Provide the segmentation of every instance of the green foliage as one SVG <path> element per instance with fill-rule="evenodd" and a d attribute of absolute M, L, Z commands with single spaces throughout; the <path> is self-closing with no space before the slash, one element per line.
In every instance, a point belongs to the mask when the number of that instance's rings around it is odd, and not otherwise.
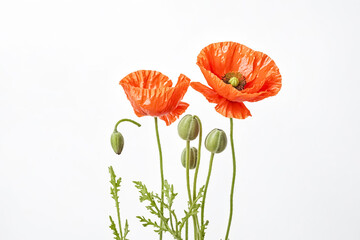
<path fill-rule="evenodd" d="M 185 216 L 179 221 L 177 216 L 175 212 L 172 208 L 173 203 L 177 195 L 174 191 L 174 187 L 165 180 L 164 185 L 164 193 L 166 202 L 162 202 L 158 194 L 149 191 L 143 183 L 139 181 L 134 181 L 135 186 L 139 191 L 140 195 L 139 198 L 140 202 L 147 202 L 146 208 L 151 214 L 156 216 L 160 221 L 163 220 L 163 225 L 161 225 L 157 222 L 146 218 L 142 216 L 137 216 L 137 217 L 143 225 L 144 227 L 151 226 L 153 227 L 156 233 L 167 232 L 171 234 L 175 238 L 173 239 L 182 240 L 181 234 L 185 224 L 191 216 L 196 216 L 201 205 L 197 203 L 203 196 L 204 187 L 200 188 L 198 195 L 192 203 L 188 202 L 188 210 L 184 210 Z M 161 204 L 163 204 L 164 208 L 168 212 L 165 216 L 165 213 L 160 211 Z"/>
<path fill-rule="evenodd" d="M 110 186 L 110 193 L 115 202 L 117 212 L 119 232 L 118 231 L 116 225 L 111 216 L 109 216 L 110 220 L 111 223 L 109 227 L 113 231 L 114 239 L 117 240 L 128 240 L 126 237 L 130 231 L 127 219 L 125 223 L 124 232 L 122 229 L 120 217 L 120 211 L 119 194 L 121 182 L 121 178 L 116 179 L 116 175 L 111 165 L 109 168 L 110 178 L 110 182 L 112 186 L 111 188 Z"/>
<path fill-rule="evenodd" d="M 112 186 L 110 189 L 110 194 L 111 192 L 112 198 L 116 201 L 118 201 L 119 197 L 118 198 L 118 194 L 120 190 L 121 178 L 116 179 L 116 176 L 114 171 L 111 165 L 109 168 L 109 171 L 111 178 L 110 182 Z"/>
<path fill-rule="evenodd" d="M 121 240 L 120 236 L 117 230 L 115 223 L 112 218 L 113 217 L 109 216 L 111 224 L 110 226 L 109 226 L 112 231 L 113 231 L 114 237 L 115 240 Z"/>
<path fill-rule="evenodd" d="M 130 231 L 129 229 L 128 220 L 126 220 L 124 230 L 124 239 L 127 240 L 129 239 L 126 239 L 126 237 Z"/>
<path fill-rule="evenodd" d="M 208 219 L 200 228 L 199 233 L 200 231 L 201 239 L 204 239 L 205 237 L 205 230 L 206 230 L 209 223 Z"/>

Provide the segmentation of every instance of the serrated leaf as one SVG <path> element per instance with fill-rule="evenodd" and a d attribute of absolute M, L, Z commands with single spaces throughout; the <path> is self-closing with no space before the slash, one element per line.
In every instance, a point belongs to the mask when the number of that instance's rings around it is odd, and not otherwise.
<path fill-rule="evenodd" d="M 113 231 L 114 237 L 114 239 L 118 240 L 122 240 L 120 238 L 120 236 L 116 228 L 115 222 L 113 220 L 111 216 L 109 216 L 111 224 L 110 224 L 109 228 Z"/>

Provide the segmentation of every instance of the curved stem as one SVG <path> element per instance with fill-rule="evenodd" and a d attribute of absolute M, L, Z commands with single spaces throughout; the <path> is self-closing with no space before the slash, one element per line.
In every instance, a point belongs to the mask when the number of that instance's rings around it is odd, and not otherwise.
<path fill-rule="evenodd" d="M 236 174 L 236 162 L 234 145 L 233 136 L 233 120 L 234 119 L 230 118 L 230 137 L 232 153 L 233 165 L 233 173 L 231 189 L 230 198 L 230 211 L 227 229 L 225 240 L 228 240 L 229 233 L 231 225 L 233 210 L 233 198 L 235 182 Z"/>
<path fill-rule="evenodd" d="M 198 120 L 199 124 L 199 139 L 198 144 L 197 159 L 196 166 L 193 183 L 193 201 L 195 201 L 197 193 L 197 189 L 196 184 L 197 186 L 197 180 L 200 163 L 201 154 L 202 138 L 202 125 L 201 121 L 199 117 L 195 115 L 194 117 Z M 195 234 L 198 235 L 199 222 L 197 214 L 195 215 L 194 216 L 194 221 L 196 224 L 194 227 Z M 194 239 L 196 240 L 196 238 Z"/>
<path fill-rule="evenodd" d="M 208 174 L 203 195 L 203 199 L 201 212 L 201 225 L 204 225 L 204 217 L 205 201 L 208 187 L 211 174 L 212 167 L 214 156 L 216 154 L 212 153 L 211 152 L 209 167 Z"/>
<path fill-rule="evenodd" d="M 193 200 L 195 200 L 197 191 L 196 186 L 197 182 L 197 178 L 200 164 L 201 151 L 202 139 L 202 125 L 200 120 L 195 114 L 195 118 L 198 120 L 199 124 L 199 130 L 200 128 L 199 135 L 199 141 L 197 155 L 197 159 L 196 168 L 194 176 L 193 187 Z"/>
<path fill-rule="evenodd" d="M 133 120 L 129 119 L 122 119 L 120 120 L 116 123 L 116 124 L 114 128 L 114 132 L 117 132 L 117 128 L 120 123 L 126 121 L 130 122 L 138 126 L 139 127 L 142 125 L 137 122 Z"/>
<path fill-rule="evenodd" d="M 186 177 L 187 187 L 189 202 L 190 206 L 192 203 L 191 191 L 190 186 L 189 172 L 190 158 L 190 141 L 188 141 L 190 140 L 186 141 Z"/>
<path fill-rule="evenodd" d="M 161 200 L 160 211 L 163 215 L 163 211 L 164 205 L 163 207 L 164 195 L 164 190 L 163 192 L 164 186 L 164 181 L 163 164 L 162 153 L 160 140 L 158 126 L 158 121 L 156 116 L 155 119 L 155 126 L 157 141 L 159 153 L 160 161 L 160 165 L 161 183 Z M 162 240 L 162 230 L 159 235 L 160 239 L 161 240 Z M 160 226 L 163 226 L 163 221 L 161 218 Z"/>

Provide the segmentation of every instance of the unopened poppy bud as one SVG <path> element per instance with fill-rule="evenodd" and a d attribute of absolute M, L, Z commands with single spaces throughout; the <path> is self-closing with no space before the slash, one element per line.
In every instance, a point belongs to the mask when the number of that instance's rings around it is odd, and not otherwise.
<path fill-rule="evenodd" d="M 115 153 L 119 155 L 122 152 L 124 144 L 124 139 L 121 133 L 115 130 L 112 134 L 111 137 L 111 145 Z"/>
<path fill-rule="evenodd" d="M 237 87 L 240 83 L 240 82 L 237 77 L 232 77 L 230 78 L 228 83 L 230 83 L 233 87 Z"/>
<path fill-rule="evenodd" d="M 197 161 L 197 149 L 195 147 L 191 147 L 189 150 L 189 169 L 194 169 L 196 167 Z M 181 155 L 181 161 L 184 168 L 186 168 L 187 152 L 185 147 Z"/>
<path fill-rule="evenodd" d="M 185 115 L 180 121 L 178 125 L 178 133 L 181 138 L 185 140 L 195 140 L 199 133 L 199 123 L 196 117 L 191 115 Z"/>
<path fill-rule="evenodd" d="M 213 129 L 207 136 L 205 140 L 205 146 L 210 152 L 215 153 L 219 153 L 223 151 L 226 148 L 227 144 L 227 137 L 224 131 L 220 129 Z"/>

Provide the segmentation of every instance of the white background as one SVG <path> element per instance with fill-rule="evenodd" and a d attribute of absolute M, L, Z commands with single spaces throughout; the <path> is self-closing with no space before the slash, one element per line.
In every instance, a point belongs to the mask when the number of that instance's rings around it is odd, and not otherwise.
<path fill-rule="evenodd" d="M 211 43 L 221 41 L 235 41 L 266 53 L 275 60 L 283 77 L 283 88 L 277 96 L 247 105 L 254 117 L 235 121 L 235 139 L 238 169 L 235 196 L 235 209 L 230 239 L 235 240 L 359 240 L 360 236 L 359 87 L 359 21 L 360 6 L 359 1 L 269 0 L 215 1 L 45 1 L 2 1 L 0 6 L 0 240 L 112 239 L 108 217 L 109 213 L 115 216 L 114 202 L 110 199 L 107 166 L 113 165 L 118 175 L 122 176 L 121 203 L 123 221 L 128 217 L 130 226 L 130 239 L 158 239 L 151 229 L 142 227 L 134 216 L 147 214 L 131 181 L 142 180 L 153 190 L 159 191 L 159 168 L 153 121 L 151 117 L 136 118 L 118 81 L 127 74 L 138 69 L 152 69 L 161 71 L 176 82 L 178 75 L 184 73 L 194 81 L 206 82 L 196 64 L 196 58 L 201 49 Z M 231 177 L 231 155 L 228 147 L 225 152 L 216 156 L 208 193 L 206 218 L 211 219 L 206 239 L 224 239 L 228 215 Z M 179 216 L 186 205 L 185 172 L 180 163 L 180 153 L 185 144 L 177 135 L 177 122 L 167 128 L 161 120 L 160 132 L 163 145 L 165 176 L 180 194 L 176 204 Z M 199 115 L 203 122 L 205 134 L 216 126 L 229 132 L 229 120 L 218 114 L 202 95 L 190 88 L 184 100 L 191 104 L 186 113 Z M 117 120 L 127 117 L 140 121 L 142 128 L 124 122 L 119 128 L 126 140 L 123 154 L 116 156 L 110 146 L 109 137 Z M 210 154 L 204 149 L 199 184 L 204 184 Z"/>

